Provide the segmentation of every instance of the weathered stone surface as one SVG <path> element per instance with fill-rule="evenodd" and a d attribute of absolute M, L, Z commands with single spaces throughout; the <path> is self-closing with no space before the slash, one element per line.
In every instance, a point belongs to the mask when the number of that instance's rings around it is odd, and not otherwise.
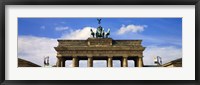
<path fill-rule="evenodd" d="M 112 38 L 89 38 L 86 40 L 58 40 L 59 44 L 58 43 L 58 47 L 69 47 L 73 46 L 77 47 L 78 45 L 78 47 L 83 46 L 96 46 L 94 47 L 98 46 L 96 47 L 101 46 L 99 47 L 110 46 L 116 47 L 119 46 L 127 46 L 138 47 L 142 47 L 141 44 L 142 40 L 112 40 Z"/>
<path fill-rule="evenodd" d="M 88 46 L 93 46 L 98 47 L 101 46 L 99 47 L 106 46 L 111 46 L 112 44 L 112 39 L 110 38 L 88 38 L 87 43 L 88 41 Z"/>
<path fill-rule="evenodd" d="M 85 56 L 89 55 L 100 56 L 117 56 L 121 55 L 132 56 L 142 56 L 143 52 L 145 48 L 141 45 L 142 40 L 114 40 L 110 38 L 89 38 L 86 40 L 58 40 L 59 43 L 57 47 L 55 47 L 55 49 L 58 53 L 57 52 L 57 56 Z"/>
<path fill-rule="evenodd" d="M 85 40 L 58 40 L 59 44 L 58 43 L 58 47 L 74 46 L 87 46 L 87 41 Z"/>

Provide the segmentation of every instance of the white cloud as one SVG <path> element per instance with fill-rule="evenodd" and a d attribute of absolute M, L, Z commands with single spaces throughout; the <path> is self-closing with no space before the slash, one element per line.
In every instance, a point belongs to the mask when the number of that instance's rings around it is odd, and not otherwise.
<path fill-rule="evenodd" d="M 120 35 L 124 34 L 128 32 L 134 32 L 135 33 L 144 31 L 144 28 L 148 26 L 144 25 L 135 25 L 131 24 L 126 26 L 125 25 L 121 25 L 123 26 L 118 30 L 117 34 Z"/>
<path fill-rule="evenodd" d="M 18 39 L 18 58 L 22 58 L 23 59 L 28 60 L 39 65 L 43 66 L 43 60 L 44 56 L 49 56 L 50 58 L 50 63 L 51 65 L 55 65 L 56 59 L 56 52 L 53 48 L 57 46 L 57 40 L 55 39 L 48 38 L 42 37 L 26 36 L 19 36 Z"/>
<path fill-rule="evenodd" d="M 147 65 L 152 65 L 154 64 L 153 57 L 156 56 L 160 56 L 162 59 L 163 64 L 179 58 L 182 58 L 182 50 L 183 49 L 172 46 L 161 47 L 155 46 L 147 46 L 147 47 L 143 53 L 144 57 L 143 56 L 144 64 Z"/>
<path fill-rule="evenodd" d="M 44 26 L 39 27 L 42 29 L 43 29 L 47 28 Z"/>
<path fill-rule="evenodd" d="M 82 39 L 80 40 L 87 39 L 89 37 L 91 37 L 91 34 L 90 29 L 91 29 L 95 32 L 96 32 L 96 28 L 90 27 L 84 27 L 83 29 L 71 30 L 72 31 L 68 33 L 68 32 L 63 34 L 61 37 L 63 39 Z"/>
<path fill-rule="evenodd" d="M 57 39 L 43 37 L 29 36 L 18 36 L 18 58 L 21 58 L 30 61 L 39 65 L 43 66 L 43 60 L 44 56 L 49 56 L 50 58 L 50 64 L 55 66 L 57 58 L 56 57 L 56 52 L 54 48 L 55 46 L 56 48 L 57 44 L 58 44 Z M 67 33 L 62 36 L 62 38 L 67 39 L 87 39 L 90 34 L 90 29 L 94 29 L 92 30 L 96 31 L 96 28 L 88 27 L 84 27 L 86 28 L 75 30 L 71 30 L 71 31 L 68 35 Z M 65 66 L 71 66 L 71 61 L 67 61 L 66 63 L 67 65 Z M 66 28 L 57 28 L 57 30 L 69 29 L 65 27 Z"/>
<path fill-rule="evenodd" d="M 66 26 L 64 27 L 56 27 L 55 30 L 58 31 L 63 31 L 68 29 L 70 28 Z"/>

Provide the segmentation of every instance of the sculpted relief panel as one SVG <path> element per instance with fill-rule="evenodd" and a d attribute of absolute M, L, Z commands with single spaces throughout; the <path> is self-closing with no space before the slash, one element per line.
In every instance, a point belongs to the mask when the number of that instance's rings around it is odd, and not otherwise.
<path fill-rule="evenodd" d="M 59 53 L 63 55 L 68 54 L 78 54 L 76 55 L 81 54 L 126 54 L 137 55 L 135 54 L 140 55 L 142 54 L 142 51 L 59 51 Z"/>

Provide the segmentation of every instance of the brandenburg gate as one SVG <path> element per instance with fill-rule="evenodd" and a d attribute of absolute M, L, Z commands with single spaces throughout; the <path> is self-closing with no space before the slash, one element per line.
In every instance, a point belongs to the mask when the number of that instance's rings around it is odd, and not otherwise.
<path fill-rule="evenodd" d="M 146 48 L 141 45 L 142 40 L 113 40 L 112 38 L 108 38 L 109 34 L 110 34 L 110 30 L 107 31 L 109 32 L 104 32 L 104 31 L 100 25 L 99 25 L 95 34 L 92 30 L 91 28 L 91 35 L 94 37 L 91 37 L 86 40 L 58 40 L 58 46 L 54 48 L 57 52 L 57 64 L 56 62 L 57 67 L 65 67 L 65 61 L 68 60 L 72 60 L 72 67 L 79 67 L 79 61 L 82 60 L 87 60 L 87 66 L 89 67 L 93 67 L 93 60 L 106 60 L 107 62 L 107 67 L 113 67 L 113 60 L 120 60 L 121 62 L 121 67 L 128 67 L 128 60 L 133 60 L 135 64 L 134 63 L 135 67 L 143 67 L 143 52 L 145 49 Z M 100 24 L 100 20 L 102 19 L 98 19 L 99 23 Z"/>

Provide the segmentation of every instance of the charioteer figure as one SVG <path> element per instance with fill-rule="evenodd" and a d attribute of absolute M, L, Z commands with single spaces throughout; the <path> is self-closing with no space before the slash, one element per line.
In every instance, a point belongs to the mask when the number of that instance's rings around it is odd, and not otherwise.
<path fill-rule="evenodd" d="M 110 34 L 110 30 L 109 28 L 107 32 L 104 32 L 103 26 L 102 28 L 100 24 L 101 24 L 101 19 L 97 19 L 99 26 L 97 29 L 96 33 L 95 34 L 91 28 L 91 34 L 93 37 L 94 38 L 96 34 L 96 38 L 108 38 L 108 37 Z"/>

